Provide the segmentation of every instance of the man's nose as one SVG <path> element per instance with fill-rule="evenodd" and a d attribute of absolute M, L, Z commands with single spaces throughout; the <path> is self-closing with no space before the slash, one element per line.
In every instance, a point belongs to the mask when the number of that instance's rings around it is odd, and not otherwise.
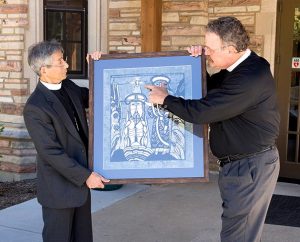
<path fill-rule="evenodd" d="M 68 69 L 69 66 L 67 62 L 64 63 L 66 69 Z"/>

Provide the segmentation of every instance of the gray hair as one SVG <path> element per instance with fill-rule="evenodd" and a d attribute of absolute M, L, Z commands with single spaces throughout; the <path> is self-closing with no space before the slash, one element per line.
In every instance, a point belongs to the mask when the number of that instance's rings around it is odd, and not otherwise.
<path fill-rule="evenodd" d="M 62 47 L 60 43 L 55 40 L 50 40 L 52 41 L 44 41 L 34 44 L 29 47 L 28 54 L 28 63 L 31 68 L 36 74 L 40 76 L 40 73 L 41 67 L 49 65 L 53 64 L 52 63 L 52 54 L 58 51 L 64 52 Z"/>
<path fill-rule="evenodd" d="M 206 31 L 214 33 L 219 36 L 224 43 L 230 45 L 234 46 L 238 52 L 240 52 L 246 50 L 249 45 L 250 40 L 246 30 L 245 29 L 245 28 L 242 24 L 237 18 L 228 16 L 226 17 L 221 17 L 217 19 L 213 20 L 209 22 L 206 28 Z"/>

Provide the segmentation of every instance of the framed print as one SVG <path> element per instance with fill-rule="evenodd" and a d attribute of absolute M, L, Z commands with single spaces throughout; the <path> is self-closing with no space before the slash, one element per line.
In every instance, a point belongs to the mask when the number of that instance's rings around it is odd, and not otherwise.
<path fill-rule="evenodd" d="M 140 183 L 166 183 L 175 182 L 179 183 L 188 182 L 208 181 L 207 136 L 207 125 L 197 125 L 186 122 L 165 109 L 162 105 L 154 105 L 148 102 L 148 91 L 144 86 L 148 84 L 160 86 L 164 85 L 168 90 L 169 94 L 189 99 L 199 99 L 206 93 L 206 74 L 204 57 L 192 57 L 185 51 L 176 51 L 174 52 L 161 52 L 137 54 L 119 54 L 103 55 L 99 61 L 90 61 L 90 78 L 89 82 L 90 96 L 89 121 L 90 125 L 89 134 L 89 165 L 94 171 L 111 180 L 111 184 Z"/>

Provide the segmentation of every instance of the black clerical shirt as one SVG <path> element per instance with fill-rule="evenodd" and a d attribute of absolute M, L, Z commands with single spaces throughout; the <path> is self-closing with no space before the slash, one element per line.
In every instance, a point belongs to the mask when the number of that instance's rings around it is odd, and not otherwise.
<path fill-rule="evenodd" d="M 208 78 L 208 92 L 206 96 L 199 100 L 187 100 L 169 95 L 164 101 L 164 106 L 173 113 L 186 121 L 193 123 L 201 124 L 210 123 L 210 144 L 213 154 L 218 157 L 237 154 L 246 154 L 256 152 L 274 144 L 279 132 L 279 126 L 280 118 L 277 104 L 275 82 L 270 71 L 269 63 L 264 59 L 251 52 L 250 56 L 241 63 L 231 72 L 224 70 Z"/>
<path fill-rule="evenodd" d="M 87 152 L 88 148 L 88 139 L 84 133 L 78 114 L 64 86 L 62 82 L 62 84 L 61 89 L 57 90 L 51 90 L 58 98 L 61 102 L 66 110 L 73 123 L 81 138 L 85 146 Z"/>

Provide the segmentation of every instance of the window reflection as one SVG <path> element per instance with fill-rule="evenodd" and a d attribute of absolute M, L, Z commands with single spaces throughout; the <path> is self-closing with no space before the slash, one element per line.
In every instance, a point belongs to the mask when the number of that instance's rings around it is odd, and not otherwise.
<path fill-rule="evenodd" d="M 289 134 L 288 137 L 288 144 L 287 157 L 287 161 L 294 162 L 296 161 L 296 149 L 297 139 L 297 135 L 291 134 Z"/>
<path fill-rule="evenodd" d="M 300 35 L 299 37 L 300 29 L 300 10 L 299 8 L 295 8 L 294 24 L 294 39 L 299 39 Z"/>
<path fill-rule="evenodd" d="M 69 78 L 87 78 L 87 65 L 84 57 L 87 52 L 87 4 L 87 0 L 44 0 L 44 9 L 45 31 L 44 35 L 46 40 L 50 40 L 55 39 L 61 43 L 65 51 L 64 57 L 68 57 L 68 65 L 69 63 L 68 74 Z"/>
<path fill-rule="evenodd" d="M 82 58 L 81 51 L 81 45 L 78 43 L 69 43 L 71 44 L 67 45 L 66 53 L 68 57 L 69 70 L 72 71 L 81 71 L 83 62 L 82 64 L 84 58 Z"/>
<path fill-rule="evenodd" d="M 300 77 L 298 72 L 292 72 L 291 79 L 290 98 L 290 103 L 289 122 L 289 131 L 297 131 L 298 121 L 298 111 L 299 93 L 299 77 Z"/>
<path fill-rule="evenodd" d="M 287 160 L 291 162 L 298 162 L 299 156 L 299 136 L 300 132 L 299 127 L 299 90 L 300 74 L 299 69 L 291 69 L 290 91 L 289 118 L 288 146 L 287 155 Z M 293 52 L 292 57 L 300 57 L 300 8 L 295 8 L 294 22 L 293 37 Z"/>
<path fill-rule="evenodd" d="M 63 14 L 64 13 L 60 12 L 49 11 L 47 14 L 47 23 L 48 28 L 47 29 L 48 37 L 46 38 L 51 39 L 55 39 L 60 42 L 63 40 Z"/>
<path fill-rule="evenodd" d="M 81 27 L 82 19 L 82 15 L 79 13 L 73 13 L 67 12 L 66 15 L 66 39 L 72 41 L 81 41 L 81 31 L 82 31 Z"/>

